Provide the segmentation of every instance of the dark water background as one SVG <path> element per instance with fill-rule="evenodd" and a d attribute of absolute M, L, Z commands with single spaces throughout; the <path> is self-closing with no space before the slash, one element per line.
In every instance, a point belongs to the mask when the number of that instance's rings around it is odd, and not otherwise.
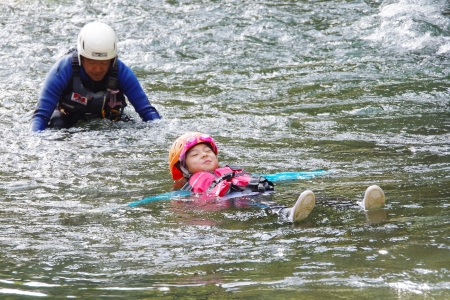
<path fill-rule="evenodd" d="M 55 299 L 150 299 L 156 297 L 171 299 L 319 299 L 323 298 L 378 299 L 445 299 L 450 297 L 450 136 L 449 107 L 450 5 L 444 0 L 214 1 L 146 1 L 126 0 L 98 1 L 30 1 L 6 0 L 0 2 L 0 137 L 0 299 L 50 298 Z M 218 140 L 221 161 L 237 164 L 252 172 L 263 173 L 322 169 L 333 171 L 330 175 L 309 180 L 279 183 L 272 201 L 291 206 L 300 192 L 309 187 L 321 199 L 337 198 L 360 201 L 367 186 L 377 183 L 386 191 L 388 206 L 373 216 L 358 209 L 341 209 L 318 203 L 308 220 L 296 225 L 279 224 L 275 218 L 257 209 L 201 210 L 188 203 L 164 201 L 127 209 L 128 202 L 169 191 L 173 185 L 167 170 L 167 151 L 175 138 L 188 130 L 208 132 Z M 164 118 L 158 122 L 112 123 L 100 120 L 65 131 L 29 132 L 28 125 L 45 75 L 59 56 L 75 43 L 77 34 L 85 23 L 96 20 L 108 23 L 118 32 L 120 58 L 134 70 L 147 93 Z M 131 106 L 127 113 L 139 119 Z"/>

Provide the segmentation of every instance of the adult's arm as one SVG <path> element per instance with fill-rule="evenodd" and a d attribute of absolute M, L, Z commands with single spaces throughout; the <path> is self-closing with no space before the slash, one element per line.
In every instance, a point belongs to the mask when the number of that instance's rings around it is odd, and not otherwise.
<path fill-rule="evenodd" d="M 53 65 L 46 77 L 38 101 L 38 103 L 31 120 L 30 129 L 34 132 L 40 131 L 46 129 L 49 121 L 54 111 L 63 92 L 72 76 L 71 55 L 67 55 Z"/>
<path fill-rule="evenodd" d="M 152 106 L 147 96 L 141 86 L 136 76 L 132 70 L 122 62 L 118 59 L 118 68 L 119 72 L 118 76 L 119 82 L 119 89 L 124 93 L 128 100 L 133 106 L 136 112 L 139 114 L 143 121 L 149 121 L 161 118 L 156 108 Z"/>

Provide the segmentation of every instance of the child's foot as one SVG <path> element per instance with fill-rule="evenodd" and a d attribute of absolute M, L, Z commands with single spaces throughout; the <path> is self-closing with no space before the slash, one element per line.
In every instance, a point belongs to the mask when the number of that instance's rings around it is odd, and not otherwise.
<path fill-rule="evenodd" d="M 299 197 L 297 201 L 293 207 L 288 210 L 290 210 L 288 216 L 288 221 L 293 222 L 298 222 L 308 217 L 309 213 L 310 214 L 314 207 L 315 203 L 315 197 L 314 193 L 310 190 L 305 190 L 307 191 L 302 192 Z"/>
<path fill-rule="evenodd" d="M 372 185 L 367 188 L 363 201 L 361 203 L 362 207 L 367 210 L 373 210 L 378 209 L 384 205 L 385 203 L 385 196 L 383 191 L 380 187 L 376 185 Z"/>

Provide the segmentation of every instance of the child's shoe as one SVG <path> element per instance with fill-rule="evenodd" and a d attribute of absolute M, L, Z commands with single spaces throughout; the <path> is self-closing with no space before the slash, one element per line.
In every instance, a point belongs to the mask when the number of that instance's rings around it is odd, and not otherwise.
<path fill-rule="evenodd" d="M 380 187 L 376 185 L 372 185 L 367 188 L 363 201 L 362 200 L 361 205 L 364 209 L 369 210 L 373 210 L 381 208 L 385 203 L 385 195 L 383 191 Z"/>
<path fill-rule="evenodd" d="M 315 203 L 315 197 L 314 193 L 310 190 L 305 190 L 307 191 L 302 192 L 299 197 L 297 201 L 293 207 L 285 209 L 285 213 L 287 217 L 288 222 L 298 222 L 308 217 L 314 207 Z"/>

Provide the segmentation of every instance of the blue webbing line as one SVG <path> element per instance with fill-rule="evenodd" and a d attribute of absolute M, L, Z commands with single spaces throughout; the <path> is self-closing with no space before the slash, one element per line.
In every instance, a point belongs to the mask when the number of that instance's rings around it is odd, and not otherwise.
<path fill-rule="evenodd" d="M 274 182 L 284 181 L 295 180 L 309 179 L 313 178 L 317 176 L 321 176 L 325 175 L 329 173 L 329 171 L 321 170 L 315 170 L 315 171 L 293 172 L 284 172 L 272 174 L 262 175 L 264 177 L 268 180 Z"/>
<path fill-rule="evenodd" d="M 174 191 L 161 194 L 144 198 L 144 199 L 129 203 L 128 206 L 133 207 L 145 204 L 151 202 L 155 201 L 170 200 L 182 197 L 186 197 L 191 195 L 192 193 L 187 191 L 179 190 L 178 191 Z"/>
<path fill-rule="evenodd" d="M 268 180 L 274 182 L 294 180 L 310 179 L 319 176 L 325 175 L 331 172 L 322 170 L 314 170 L 316 171 L 292 172 L 284 172 L 272 174 L 262 175 L 264 177 Z M 192 195 L 191 192 L 180 190 L 178 190 L 152 196 L 127 204 L 128 207 L 133 207 L 149 203 L 149 202 L 169 200 L 185 197 Z"/>

